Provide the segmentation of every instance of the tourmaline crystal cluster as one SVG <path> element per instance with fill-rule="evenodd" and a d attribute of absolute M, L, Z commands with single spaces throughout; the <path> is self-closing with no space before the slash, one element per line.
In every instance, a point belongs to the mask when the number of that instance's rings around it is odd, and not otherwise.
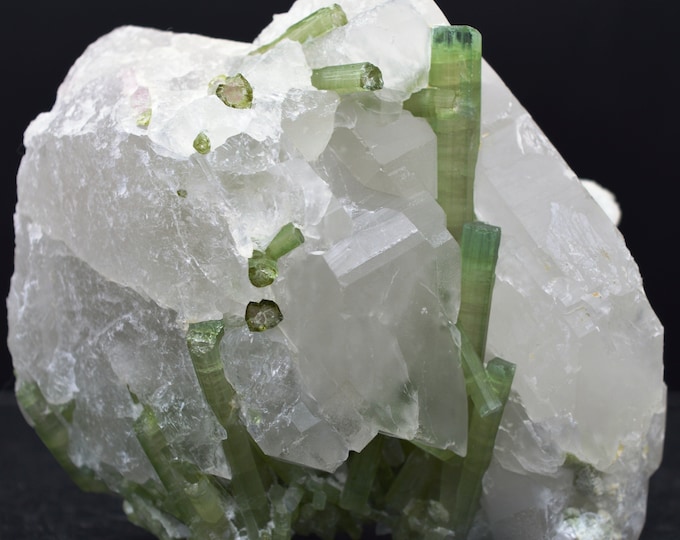
<path fill-rule="evenodd" d="M 41 115 L 28 127 L 18 181 L 16 264 L 9 300 L 10 346 L 16 370 L 18 402 L 43 441 L 81 488 L 118 493 L 128 518 L 163 539 L 286 539 L 297 533 L 332 538 L 340 530 L 357 539 L 365 526 L 404 539 L 629 539 L 637 537 L 644 522 L 647 480 L 660 463 L 666 393 L 662 380 L 662 328 L 645 298 L 638 270 L 616 228 L 494 72 L 482 61 L 480 33 L 467 26 L 451 26 L 431 0 L 345 0 L 339 5 L 299 0 L 287 14 L 277 15 L 253 45 L 134 27 L 119 28 L 91 45 L 68 73 L 52 111 Z"/>

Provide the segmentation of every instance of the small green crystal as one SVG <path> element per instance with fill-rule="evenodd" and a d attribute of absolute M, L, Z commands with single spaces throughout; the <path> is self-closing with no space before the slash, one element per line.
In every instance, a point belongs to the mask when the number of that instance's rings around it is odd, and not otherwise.
<path fill-rule="evenodd" d="M 261 288 L 271 285 L 275 280 L 278 275 L 278 266 L 276 260 L 269 257 L 264 253 L 255 249 L 252 256 L 248 261 L 249 281 L 256 287 Z"/>
<path fill-rule="evenodd" d="M 381 71 L 378 67 L 368 62 L 333 66 L 329 66 L 313 70 L 311 79 L 312 85 L 321 90 L 331 90 L 341 93 L 346 93 L 362 91 L 374 91 L 383 88 L 383 80 Z"/>
<path fill-rule="evenodd" d="M 295 227 L 293 223 L 288 223 L 282 227 L 266 248 L 265 253 L 268 257 L 274 260 L 277 260 L 291 251 L 304 243 L 304 237 L 299 228 Z"/>
<path fill-rule="evenodd" d="M 247 305 L 245 317 L 247 325 L 250 331 L 255 332 L 261 332 L 276 326 L 283 320 L 283 316 L 277 304 L 270 300 L 263 299 L 259 302 L 251 302 Z"/>
<path fill-rule="evenodd" d="M 322 8 L 312 13 L 308 16 L 289 27 L 282 35 L 270 43 L 262 46 L 255 50 L 250 54 L 260 54 L 266 52 L 280 42 L 285 39 L 302 43 L 325 34 L 336 28 L 347 24 L 347 18 L 345 13 L 341 7 L 336 3 L 331 6 Z"/>
<path fill-rule="evenodd" d="M 137 117 L 136 122 L 137 126 L 144 128 L 146 128 L 149 126 L 152 116 L 152 108 L 147 108 Z"/>
<path fill-rule="evenodd" d="M 211 143 L 209 138 L 206 133 L 200 132 L 195 138 L 193 142 L 193 148 L 200 154 L 206 154 L 210 152 L 211 148 Z"/>
<path fill-rule="evenodd" d="M 209 90 L 214 87 L 214 93 L 224 104 L 232 108 L 241 109 L 251 108 L 253 99 L 253 91 L 252 87 L 245 77 L 240 73 L 230 77 L 223 75 L 217 77 L 209 83 Z"/>
<path fill-rule="evenodd" d="M 255 286 L 261 288 L 272 284 L 278 276 L 278 267 L 277 260 L 305 242 L 304 237 L 300 229 L 296 228 L 291 222 L 282 227 L 264 251 L 254 250 L 248 262 L 250 282 Z"/>

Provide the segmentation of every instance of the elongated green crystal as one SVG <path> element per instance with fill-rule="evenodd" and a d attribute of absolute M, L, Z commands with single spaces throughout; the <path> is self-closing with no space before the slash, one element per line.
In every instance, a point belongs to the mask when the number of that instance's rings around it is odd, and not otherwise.
<path fill-rule="evenodd" d="M 460 240 L 463 224 L 474 220 L 473 184 L 480 139 L 481 89 L 481 36 L 478 31 L 468 26 L 443 26 L 432 29 L 429 87 L 412 95 L 404 104 L 404 108 L 427 119 L 437 136 L 438 166 L 438 201 L 447 214 L 447 228 L 456 239 Z"/>
<path fill-rule="evenodd" d="M 266 248 L 265 253 L 268 257 L 274 260 L 277 260 L 291 251 L 304 243 L 304 237 L 299 228 L 295 227 L 293 223 L 288 223 L 282 227 Z"/>
<path fill-rule="evenodd" d="M 287 489 L 275 483 L 269 490 L 269 497 L 272 502 L 273 512 L 273 521 L 272 540 L 289 540 L 292 536 L 292 512 L 296 509 L 297 505 L 293 508 L 289 509 L 286 504 L 286 499 Z"/>
<path fill-rule="evenodd" d="M 123 509 L 129 521 L 134 524 L 145 529 L 161 540 L 173 540 L 171 536 L 167 533 L 163 520 L 167 522 L 177 519 L 173 516 L 166 514 L 157 508 L 158 501 L 153 501 L 137 493 L 133 492 L 125 494 L 125 500 L 123 504 Z"/>
<path fill-rule="evenodd" d="M 234 404 L 235 393 L 232 387 L 225 378 L 223 366 L 219 350 L 219 344 L 224 334 L 224 320 L 215 320 L 190 324 L 186 339 L 188 348 L 199 383 L 208 403 L 221 425 L 226 428 L 234 422 L 237 414 Z"/>
<path fill-rule="evenodd" d="M 465 376 L 467 393 L 479 415 L 484 417 L 500 409 L 502 404 L 493 390 L 491 386 L 489 377 L 480 358 L 477 354 L 470 340 L 463 329 L 459 327 L 461 338 L 461 354 L 463 370 Z"/>
<path fill-rule="evenodd" d="M 457 456 L 455 458 L 442 463 L 440 481 L 439 501 L 449 513 L 449 517 L 451 522 L 451 516 L 457 502 L 458 488 L 465 458 Z"/>
<path fill-rule="evenodd" d="M 457 454 L 449 450 L 446 450 L 430 446 L 415 440 L 410 442 L 412 444 L 421 450 L 433 456 L 442 461 L 448 461 L 457 457 Z"/>
<path fill-rule="evenodd" d="M 169 445 L 159 425 L 154 411 L 147 405 L 142 405 L 142 412 L 134 423 L 134 429 L 139 442 L 167 492 L 166 507 L 173 515 L 190 528 L 195 537 L 206 537 L 207 533 L 220 537 L 228 538 L 233 536 L 233 525 L 227 518 L 222 494 L 208 477 L 192 464 L 181 462 Z M 134 401 L 140 402 L 135 395 L 131 394 Z"/>
<path fill-rule="evenodd" d="M 285 39 L 302 43 L 325 34 L 336 28 L 347 24 L 347 18 L 345 13 L 341 7 L 336 3 L 331 6 L 322 8 L 312 13 L 308 16 L 289 27 L 282 35 L 273 41 L 256 49 L 250 54 L 260 54 L 265 52 L 273 47 L 280 42 Z"/>
<path fill-rule="evenodd" d="M 463 463 L 458 484 L 455 505 L 453 509 L 452 520 L 457 532 L 462 537 L 466 536 L 478 507 L 482 489 L 482 479 L 491 461 L 496 437 L 506 403 L 508 399 L 515 371 L 515 365 L 500 358 L 494 358 L 487 364 L 487 371 L 493 390 L 501 404 L 499 408 L 485 417 L 481 416 L 476 409 L 471 412 L 468 440 L 468 451 Z"/>
<path fill-rule="evenodd" d="M 240 73 L 233 76 L 220 75 L 209 82 L 209 92 L 213 89 L 216 96 L 226 105 L 232 108 L 241 109 L 251 108 L 253 99 L 253 90 L 248 80 Z"/>
<path fill-rule="evenodd" d="M 66 420 L 63 415 L 58 413 L 47 401 L 36 382 L 31 381 L 24 381 L 18 388 L 16 392 L 17 400 L 25 414 L 30 418 L 39 437 L 60 465 L 69 475 L 74 482 L 84 491 L 97 492 L 108 492 L 107 485 L 95 477 L 93 472 L 87 469 L 80 469 L 73 462 L 69 456 L 69 434 Z"/>
<path fill-rule="evenodd" d="M 168 445 L 167 441 L 159 426 L 154 412 L 148 405 L 142 405 L 143 409 L 141 413 L 134 422 L 134 430 L 142 448 L 167 492 L 168 498 L 172 503 L 172 514 L 188 526 L 197 518 L 191 509 L 191 504 L 184 491 L 187 484 L 179 469 L 174 466 L 176 459 Z M 132 395 L 133 399 L 139 404 L 137 397 Z"/>
<path fill-rule="evenodd" d="M 268 502 L 252 448 L 253 442 L 239 418 L 235 401 L 235 391 L 225 377 L 223 364 L 219 351 L 220 342 L 224 334 L 224 323 L 221 319 L 191 324 L 187 336 L 187 344 L 197 377 L 207 401 L 220 423 L 227 431 L 227 439 L 222 442 L 223 450 L 232 470 L 232 479 L 231 486 L 234 497 L 247 523 L 254 519 L 260 527 L 268 518 Z"/>
<path fill-rule="evenodd" d="M 413 499 L 423 498 L 427 496 L 427 492 L 433 484 L 433 480 L 437 476 L 441 461 L 418 449 L 414 449 L 409 455 L 390 487 L 385 496 L 385 506 L 388 511 L 400 513 Z"/>
<path fill-rule="evenodd" d="M 311 79 L 312 85 L 321 90 L 331 90 L 341 93 L 346 93 L 362 91 L 373 91 L 381 89 L 383 85 L 382 73 L 378 67 L 368 62 L 333 66 L 329 66 L 313 70 Z"/>
<path fill-rule="evenodd" d="M 348 477 L 344 486 L 340 500 L 340 506 L 345 509 L 361 514 L 365 514 L 369 511 L 368 502 L 369 496 L 378 468 L 382 447 L 383 438 L 377 436 L 359 453 L 352 455 L 349 461 Z"/>
<path fill-rule="evenodd" d="M 246 308 L 245 320 L 250 331 L 255 332 L 261 332 L 276 326 L 283 320 L 283 316 L 277 304 L 270 300 L 263 299 L 259 302 L 249 302 Z"/>
<path fill-rule="evenodd" d="M 242 512 L 251 511 L 257 522 L 261 526 L 268 520 L 269 507 L 264 488 L 258 469 L 252 447 L 255 443 L 251 439 L 243 424 L 233 424 L 228 430 L 228 438 L 222 442 L 223 449 L 232 469 L 232 491 L 238 505 Z"/>
<path fill-rule="evenodd" d="M 479 358 L 483 360 L 486 350 L 486 344 L 493 288 L 495 281 L 495 271 L 500 243 L 501 231 L 498 227 L 479 222 L 471 222 L 464 225 L 462 230 L 461 249 L 462 272 L 461 285 L 461 299 L 459 315 L 457 324 L 466 334 Z"/>

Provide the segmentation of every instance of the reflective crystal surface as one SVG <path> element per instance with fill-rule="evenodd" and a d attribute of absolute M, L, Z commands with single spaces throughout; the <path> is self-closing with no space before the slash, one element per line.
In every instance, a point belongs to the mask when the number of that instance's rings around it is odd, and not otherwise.
<path fill-rule="evenodd" d="M 298 0 L 287 14 L 277 15 L 252 45 L 135 27 L 120 27 L 92 44 L 77 61 L 60 87 L 54 109 L 37 117 L 25 133 L 26 152 L 18 174 L 15 271 L 8 300 L 11 350 L 19 386 L 34 383 L 68 429 L 68 460 L 95 475 L 142 513 L 144 497 L 129 487 L 164 482 L 147 454 L 155 425 L 194 486 L 189 501 L 213 501 L 203 474 L 238 481 L 224 423 L 218 421 L 187 349 L 187 331 L 196 322 L 224 320 L 224 334 L 218 350 L 241 424 L 266 456 L 345 478 L 349 451 L 361 452 L 378 433 L 465 456 L 468 446 L 468 405 L 457 322 L 461 293 L 461 255 L 437 200 L 437 138 L 427 121 L 402 108 L 402 102 L 428 85 L 431 26 L 449 24 L 432 0 L 348 0 L 341 5 L 346 15 L 307 39 L 277 39 L 325 4 L 318 0 Z M 502 230 L 484 360 L 500 357 L 517 366 L 469 538 L 582 538 L 636 538 L 644 520 L 647 480 L 660 463 L 665 409 L 662 357 L 663 330 L 645 296 L 639 272 L 618 230 L 492 69 L 483 63 L 481 144 L 476 168 L 475 217 Z M 370 62 L 381 70 L 384 86 L 376 91 L 342 92 L 314 88 L 313 69 Z M 249 266 L 290 223 L 305 239 L 281 256 L 262 287 L 251 284 Z M 227 106 L 215 92 L 216 82 L 240 74 L 252 88 L 252 101 L 246 109 Z M 244 314 L 249 303 L 278 307 L 282 318 L 253 332 Z M 285 527 L 282 508 L 297 496 L 271 489 L 272 523 L 260 527 Z M 160 529 L 171 538 L 188 534 L 185 525 L 164 515 Z M 400 464 L 399 449 L 386 443 L 366 449 Z M 226 516 L 235 514 L 238 502 L 221 501 Z M 316 490 L 314 504 L 324 508 L 327 493 Z M 343 505 L 362 506 L 347 495 Z"/>

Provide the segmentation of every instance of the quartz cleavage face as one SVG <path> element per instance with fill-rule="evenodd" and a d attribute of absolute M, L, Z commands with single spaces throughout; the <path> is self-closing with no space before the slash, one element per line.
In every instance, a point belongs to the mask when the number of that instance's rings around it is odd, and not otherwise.
<path fill-rule="evenodd" d="M 230 457 L 230 419 L 217 416 L 196 366 L 219 358 L 240 423 L 266 455 L 322 471 L 342 471 L 350 449 L 359 453 L 379 433 L 464 456 L 468 447 L 468 401 L 457 322 L 461 298 L 461 252 L 439 203 L 437 130 L 415 112 L 413 97 L 429 85 L 431 27 L 449 24 L 434 3 L 423 0 L 344 1 L 345 19 L 319 1 L 300 1 L 265 29 L 254 45 L 131 27 L 120 28 L 91 45 L 69 72 L 52 111 L 39 116 L 27 130 L 18 184 L 16 267 L 9 298 L 10 343 L 19 387 L 35 384 L 49 409 L 67 429 L 68 441 L 61 458 L 133 501 L 123 486 L 159 482 L 159 464 L 149 457 L 150 442 L 141 426 L 156 422 L 178 459 L 207 474 L 239 483 L 238 459 Z M 662 328 L 646 300 L 638 271 L 619 233 L 495 73 L 483 63 L 481 136 L 474 197 L 475 216 L 502 229 L 485 358 L 502 357 L 518 367 L 483 488 L 482 509 L 470 537 L 527 538 L 573 538 L 588 523 L 604 537 L 635 538 L 644 518 L 647 479 L 658 466 L 663 439 Z M 223 321 L 219 341 L 205 354 L 187 349 L 187 337 L 205 321 Z M 308 40 L 297 23 L 318 9 L 327 9 L 330 31 Z M 271 247 L 288 226 L 302 235 L 290 250 Z M 328 66 L 356 66 L 350 71 L 327 71 Z M 177 522 L 165 531 L 185 532 Z"/>

